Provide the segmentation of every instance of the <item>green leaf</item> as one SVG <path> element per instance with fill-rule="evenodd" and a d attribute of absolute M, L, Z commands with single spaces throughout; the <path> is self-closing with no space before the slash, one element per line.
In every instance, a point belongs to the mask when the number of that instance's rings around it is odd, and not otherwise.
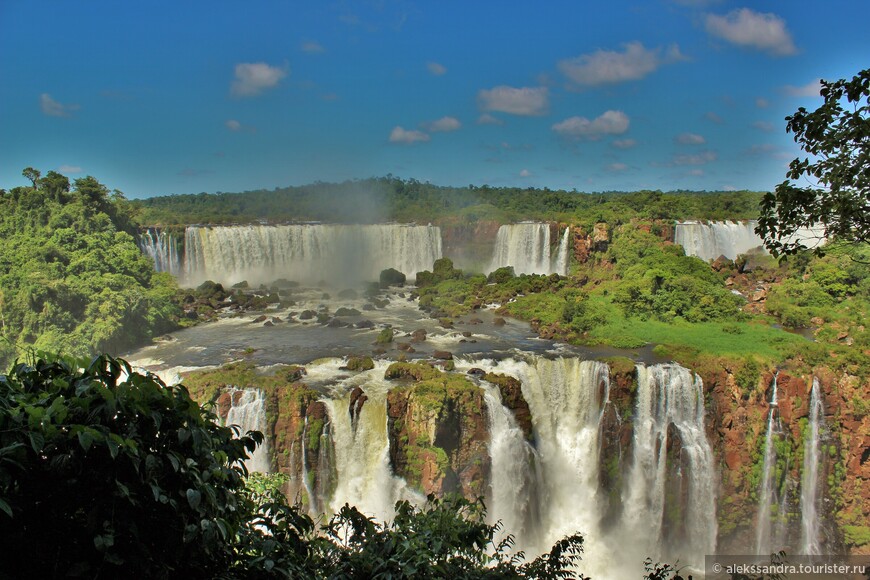
<path fill-rule="evenodd" d="M 86 452 L 88 451 L 94 440 L 93 434 L 89 430 L 85 429 L 86 430 L 79 431 L 77 435 L 79 443 L 83 450 Z"/>
<path fill-rule="evenodd" d="M 1 498 L 0 499 L 0 511 L 2 511 L 5 513 L 11 518 L 13 517 L 12 511 L 10 505 L 5 501 Z"/>
<path fill-rule="evenodd" d="M 193 510 L 197 509 L 201 502 L 201 494 L 198 490 L 192 489 L 188 489 L 186 492 L 187 500 Z"/>
<path fill-rule="evenodd" d="M 44 447 L 45 443 L 44 437 L 41 433 L 37 432 L 31 432 L 28 434 L 32 448 L 36 453 L 40 453 Z"/>

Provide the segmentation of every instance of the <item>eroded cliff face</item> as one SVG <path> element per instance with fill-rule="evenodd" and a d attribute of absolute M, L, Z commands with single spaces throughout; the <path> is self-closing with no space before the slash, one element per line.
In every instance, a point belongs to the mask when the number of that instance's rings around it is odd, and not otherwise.
<path fill-rule="evenodd" d="M 442 495 L 449 492 L 459 492 L 470 499 L 485 495 L 490 466 L 488 451 L 489 438 L 483 393 L 476 385 L 461 375 L 444 374 L 423 363 L 397 363 L 389 368 L 387 375 L 403 382 L 388 392 L 388 429 L 390 444 L 390 458 L 395 474 L 401 476 L 412 486 L 427 494 Z"/>
<path fill-rule="evenodd" d="M 496 236 L 501 223 L 491 220 L 479 220 L 471 223 L 455 224 L 440 224 L 442 239 L 442 255 L 449 257 L 461 268 L 482 271 L 489 263 L 492 257 Z"/>

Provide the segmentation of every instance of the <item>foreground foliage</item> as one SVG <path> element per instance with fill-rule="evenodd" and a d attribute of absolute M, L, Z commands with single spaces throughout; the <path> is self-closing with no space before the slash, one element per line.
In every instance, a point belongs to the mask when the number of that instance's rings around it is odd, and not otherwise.
<path fill-rule="evenodd" d="M 580 577 L 573 570 L 582 553 L 583 538 L 576 534 L 556 543 L 550 552 L 530 562 L 509 553 L 511 538 L 496 542 L 498 527 L 486 524 L 484 505 L 460 498 L 430 499 L 422 509 L 401 501 L 390 524 L 376 522 L 348 505 L 320 526 L 296 506 L 289 506 L 280 491 L 281 476 L 248 476 L 242 462 L 263 438 L 255 431 L 237 438 L 232 428 L 219 426 L 214 415 L 194 402 L 184 386 L 167 386 L 154 376 L 135 373 L 125 361 L 102 355 L 90 362 L 44 359 L 16 366 L 6 375 L 0 375 L 0 541 L 5 553 L 0 578 L 123 577 L 160 578 L 553 578 Z"/>

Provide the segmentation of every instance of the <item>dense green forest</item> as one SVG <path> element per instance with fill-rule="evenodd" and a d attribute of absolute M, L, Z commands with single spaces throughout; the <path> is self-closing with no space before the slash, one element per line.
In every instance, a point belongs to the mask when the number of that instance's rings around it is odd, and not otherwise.
<path fill-rule="evenodd" d="M 761 193 L 744 191 L 730 192 L 664 192 L 658 191 L 587 193 L 488 186 L 448 187 L 388 176 L 340 183 L 315 183 L 310 185 L 233 193 L 177 195 L 133 201 L 141 223 L 149 225 L 247 223 L 263 220 L 271 222 L 304 221 L 320 221 L 336 223 L 372 223 L 388 221 L 419 222 L 469 221 L 491 219 L 504 223 L 526 220 L 551 220 L 590 225 L 596 222 L 621 223 L 633 217 L 648 219 L 749 219 L 757 217 Z"/>
<path fill-rule="evenodd" d="M 37 170 L 29 168 L 24 171 L 33 184 L 0 191 L 0 364 L 5 367 L 26 346 L 78 355 L 102 351 L 118 352 L 175 327 L 178 308 L 173 300 L 177 292 L 177 283 L 169 274 L 155 273 L 152 262 L 141 254 L 135 240 L 137 228 L 132 208 L 120 192 L 112 191 L 92 177 L 76 179 L 73 184 L 63 175 L 50 170 L 43 178 Z"/>

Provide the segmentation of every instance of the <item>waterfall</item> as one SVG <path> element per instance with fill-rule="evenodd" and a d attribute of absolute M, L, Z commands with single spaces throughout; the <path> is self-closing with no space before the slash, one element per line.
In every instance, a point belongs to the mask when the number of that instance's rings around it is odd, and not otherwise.
<path fill-rule="evenodd" d="M 498 388 L 484 381 L 480 386 L 484 391 L 489 425 L 490 439 L 489 451 L 491 460 L 490 489 L 488 516 L 490 523 L 502 522 L 502 534 L 513 534 L 519 546 L 523 546 L 534 540 L 540 531 L 536 517 L 537 513 L 536 465 L 536 451 L 528 441 L 510 411 L 504 405 Z"/>
<path fill-rule="evenodd" d="M 771 553 L 771 508 L 774 504 L 776 499 L 776 488 L 774 480 L 776 459 L 775 437 L 778 430 L 777 395 L 777 377 L 775 374 L 773 382 L 766 432 L 762 473 L 759 491 L 759 502 L 756 529 L 756 555 L 766 556 Z"/>
<path fill-rule="evenodd" d="M 356 507 L 362 512 L 384 522 L 392 518 L 396 501 L 407 497 L 404 480 L 393 475 L 389 458 L 388 422 L 386 398 L 391 384 L 383 378 L 387 365 L 380 361 L 374 369 L 356 375 L 332 387 L 334 395 L 324 400 L 330 419 L 336 477 L 335 489 L 329 504 L 331 511 L 336 512 L 346 503 Z M 352 420 L 349 408 L 351 392 L 354 386 L 361 386 L 368 398 L 358 411 L 357 420 Z"/>
<path fill-rule="evenodd" d="M 159 272 L 168 272 L 177 277 L 183 273 L 182 265 L 176 237 L 170 233 L 153 228 L 149 228 L 139 234 L 138 243 L 140 250 L 154 262 L 155 270 Z"/>
<path fill-rule="evenodd" d="M 637 366 L 638 388 L 633 440 L 633 456 L 625 493 L 623 522 L 634 540 L 654 553 L 662 554 L 693 566 L 703 567 L 704 555 L 714 553 L 717 535 L 716 512 L 716 471 L 712 450 L 707 440 L 704 422 L 703 385 L 700 378 L 687 369 L 675 364 L 649 366 Z M 672 464 L 668 462 L 668 455 L 673 455 Z"/>
<path fill-rule="evenodd" d="M 567 274 L 568 254 L 568 246 L 570 238 L 570 228 L 567 227 L 554 256 L 550 244 L 550 225 L 546 223 L 518 223 L 499 227 L 497 234 L 493 256 L 489 268 L 489 273 L 501 267 L 512 266 L 516 274 L 548 274 L 557 273 L 563 275 Z"/>
<path fill-rule="evenodd" d="M 259 389 L 233 389 L 230 393 L 232 403 L 225 420 L 225 425 L 238 425 L 242 434 L 252 430 L 261 432 L 266 436 L 268 432 L 265 407 L 266 401 L 264 392 Z M 249 472 L 257 471 L 263 473 L 270 473 L 269 441 L 267 436 L 263 441 L 244 463 Z"/>
<path fill-rule="evenodd" d="M 723 255 L 727 258 L 733 260 L 739 255 L 755 249 L 765 252 L 763 241 L 754 231 L 758 220 L 748 220 L 740 222 L 715 222 L 703 223 L 695 221 L 680 222 L 675 225 L 674 242 L 683 247 L 687 255 L 696 256 L 706 261 L 714 260 Z M 823 228 L 800 228 L 793 237 L 810 249 L 825 243 Z"/>
<path fill-rule="evenodd" d="M 314 283 L 321 281 L 348 285 L 359 282 L 377 280 L 381 271 L 392 267 L 411 277 L 420 271 L 431 269 L 433 262 L 441 257 L 441 235 L 438 227 L 394 224 L 366 225 L 338 225 L 304 224 L 268 226 L 260 225 L 206 227 L 190 226 L 185 231 L 185 264 L 188 283 L 195 285 L 208 279 L 226 284 L 231 284 L 245 280 L 252 284 L 269 283 L 279 278 Z"/>
<path fill-rule="evenodd" d="M 683 247 L 687 255 L 696 256 L 706 261 L 714 260 L 723 255 L 727 258 L 733 260 L 740 254 L 744 254 L 752 249 L 762 247 L 762 241 L 754 232 L 756 222 L 751 220 L 744 222 L 713 222 L 706 224 L 698 222 L 691 222 L 677 223 L 675 229 L 675 243 Z"/>
<path fill-rule="evenodd" d="M 818 378 L 814 377 L 811 391 L 809 407 L 809 420 L 804 441 L 804 456 L 801 487 L 801 553 L 809 555 L 821 555 L 821 549 L 820 526 L 818 512 L 819 493 L 818 489 L 820 473 L 821 453 L 820 431 L 824 417 L 823 404 L 821 398 Z"/>

